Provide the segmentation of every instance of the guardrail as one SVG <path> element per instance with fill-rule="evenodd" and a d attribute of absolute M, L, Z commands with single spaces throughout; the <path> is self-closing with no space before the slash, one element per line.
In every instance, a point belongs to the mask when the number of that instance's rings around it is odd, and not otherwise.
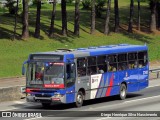
<path fill-rule="evenodd" d="M 158 74 L 157 75 L 157 78 L 159 78 L 160 72 L 160 68 L 155 68 L 157 69 L 150 69 L 149 72 L 154 73 Z"/>

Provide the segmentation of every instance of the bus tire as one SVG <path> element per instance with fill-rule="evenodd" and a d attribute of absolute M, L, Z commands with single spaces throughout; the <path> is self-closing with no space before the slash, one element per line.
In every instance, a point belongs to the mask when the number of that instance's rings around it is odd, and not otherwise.
<path fill-rule="evenodd" d="M 49 108 L 51 104 L 52 103 L 41 103 L 44 109 L 45 108 Z"/>
<path fill-rule="evenodd" d="M 75 102 L 76 107 L 81 107 L 83 104 L 84 96 L 82 92 L 83 91 L 79 91 L 77 94 L 76 99 L 76 104 Z"/>
<path fill-rule="evenodd" d="M 122 83 L 120 87 L 120 90 L 119 97 L 122 101 L 123 100 L 126 98 L 127 93 L 127 89 L 126 85 Z"/>

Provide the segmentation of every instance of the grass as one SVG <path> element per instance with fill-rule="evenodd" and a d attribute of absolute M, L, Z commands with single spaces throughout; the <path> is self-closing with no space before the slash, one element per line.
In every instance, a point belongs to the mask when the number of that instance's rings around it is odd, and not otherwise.
<path fill-rule="evenodd" d="M 160 35 L 147 34 L 146 30 L 148 29 L 149 25 L 148 23 L 149 15 L 150 14 L 146 3 L 143 3 L 142 9 L 142 32 L 137 32 L 135 28 L 133 34 L 128 34 L 126 31 L 128 23 L 129 7 L 129 0 L 119 0 L 120 10 L 120 16 L 121 28 L 120 33 L 115 33 L 111 32 L 109 36 L 104 36 L 103 31 L 105 13 L 103 13 L 102 18 L 97 19 L 96 24 L 96 35 L 89 35 L 90 29 L 90 11 L 81 10 L 80 27 L 81 27 L 80 32 L 80 37 L 75 36 L 73 35 L 74 17 L 74 5 L 67 6 L 68 14 L 68 37 L 61 36 L 61 18 L 60 5 L 57 6 L 56 20 L 55 23 L 56 31 L 54 39 L 47 36 L 50 23 L 52 5 L 42 5 L 41 26 L 41 39 L 37 39 L 33 38 L 35 23 L 36 11 L 34 7 L 30 7 L 29 20 L 30 26 L 29 28 L 31 37 L 27 40 L 16 40 L 12 41 L 11 39 L 13 34 L 14 22 L 14 17 L 6 13 L 0 13 L 0 52 L 0 77 L 21 76 L 21 68 L 23 61 L 27 59 L 29 54 L 34 52 L 45 51 L 52 51 L 58 48 L 75 48 L 92 46 L 96 46 L 112 44 L 126 43 L 135 44 L 144 44 L 146 43 L 149 47 L 149 55 L 151 61 L 158 60 L 160 59 Z M 22 28 L 20 16 L 19 17 L 18 22 L 17 36 L 21 35 L 21 26 Z M 113 4 L 112 2 L 111 27 L 111 31 L 113 28 L 113 16 L 114 18 L 113 9 Z M 136 25 L 136 15 L 134 21 L 134 25 Z"/>

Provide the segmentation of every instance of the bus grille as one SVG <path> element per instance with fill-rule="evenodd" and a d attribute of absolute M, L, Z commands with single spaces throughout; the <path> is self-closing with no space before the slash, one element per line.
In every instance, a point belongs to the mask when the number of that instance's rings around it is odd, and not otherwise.
<path fill-rule="evenodd" d="M 49 94 L 42 94 L 44 95 L 40 94 L 35 94 L 35 97 L 51 97 L 51 95 Z"/>

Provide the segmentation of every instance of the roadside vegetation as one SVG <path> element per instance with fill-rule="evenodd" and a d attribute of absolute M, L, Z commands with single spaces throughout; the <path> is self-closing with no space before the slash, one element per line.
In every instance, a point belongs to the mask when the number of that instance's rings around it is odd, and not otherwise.
<path fill-rule="evenodd" d="M 119 15 L 120 19 L 119 26 L 119 32 L 114 32 L 114 1 L 112 1 L 111 5 L 110 24 L 109 22 L 110 31 L 108 35 L 104 35 L 104 26 L 107 6 L 105 5 L 101 11 L 101 16 L 96 19 L 95 30 L 94 34 L 90 34 L 90 15 L 91 11 L 84 9 L 82 4 L 80 4 L 80 23 L 79 36 L 74 34 L 74 14 L 75 7 L 73 3 L 67 3 L 67 27 L 68 31 L 67 36 L 63 36 L 61 30 L 62 24 L 61 9 L 61 5 L 59 4 L 56 5 L 56 14 L 54 23 L 54 27 L 55 31 L 53 36 L 48 36 L 49 32 L 52 12 L 52 4 L 42 4 L 41 9 L 41 16 L 40 20 L 41 24 L 40 29 L 40 37 L 35 39 L 36 11 L 36 5 L 30 6 L 29 11 L 29 33 L 30 37 L 26 40 L 21 39 L 22 29 L 22 24 L 21 20 L 22 14 L 18 13 L 17 22 L 16 39 L 13 39 L 14 32 L 14 21 L 15 23 L 14 15 L 9 14 L 8 9 L 0 9 L 0 69 L 1 67 L 0 73 L 0 77 L 21 76 L 21 66 L 24 60 L 26 60 L 29 54 L 35 52 L 48 51 L 52 51 L 58 48 L 75 48 L 93 46 L 98 46 L 112 44 L 128 43 L 129 44 L 141 44 L 141 45 L 145 44 L 149 46 L 149 53 L 150 61 L 156 61 L 160 59 L 160 33 L 158 30 L 150 33 L 150 12 L 148 2 L 141 3 L 141 31 L 137 30 L 137 2 L 134 3 L 133 31 L 132 33 L 128 33 L 128 26 L 130 11 L 130 0 L 119 0 Z"/>

